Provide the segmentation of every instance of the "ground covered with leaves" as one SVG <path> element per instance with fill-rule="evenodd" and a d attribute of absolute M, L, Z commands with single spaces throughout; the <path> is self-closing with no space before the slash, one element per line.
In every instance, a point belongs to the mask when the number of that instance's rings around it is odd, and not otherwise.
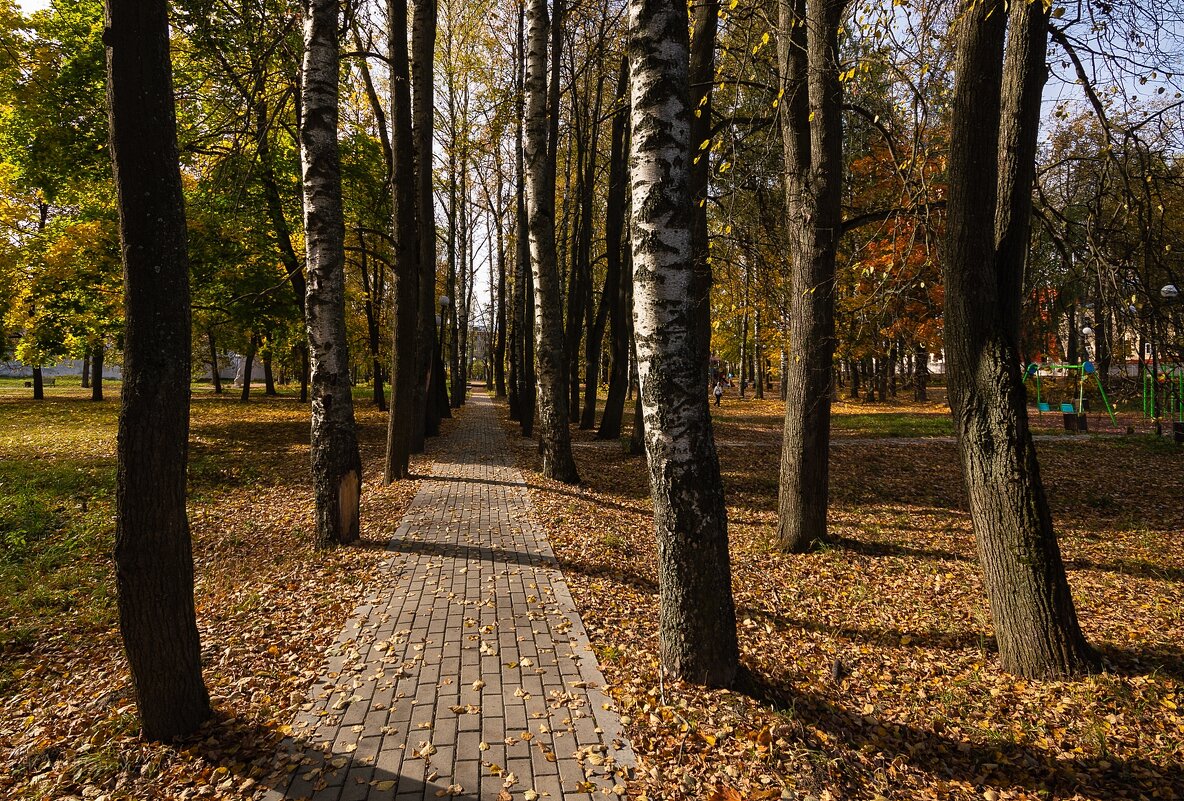
<path fill-rule="evenodd" d="M 140 742 L 129 677 L 118 634 L 112 559 L 114 463 L 118 387 L 106 402 L 93 404 L 81 390 L 50 389 L 44 402 L 27 400 L 27 390 L 0 391 L 0 625 L 0 797 L 18 799 L 250 798 L 273 770 L 275 748 L 349 614 L 379 580 L 387 540 L 415 490 L 415 481 L 383 487 L 380 482 L 386 417 L 361 400 L 357 407 L 365 477 L 363 493 L 363 540 L 360 546 L 322 553 L 311 546 L 312 508 L 308 460 L 308 410 L 292 397 L 264 398 L 261 393 L 246 404 L 195 389 L 191 428 L 189 505 L 196 569 L 196 603 L 203 648 L 203 667 L 217 716 L 199 735 L 174 747 Z M 421 456 L 412 469 L 422 473 L 426 463 Z"/>
<path fill-rule="evenodd" d="M 657 668 L 657 573 L 645 459 L 576 431 L 574 448 L 583 485 L 566 487 L 525 470 L 540 523 L 546 526 L 626 721 L 641 766 L 632 793 L 639 798 L 728 800 L 755 799 L 1184 799 L 1184 455 L 1177 447 L 1142 436 L 1046 436 L 1038 442 L 1042 470 L 1083 628 L 1105 659 L 1106 672 L 1075 681 L 1025 681 L 1000 671 L 947 411 L 941 404 L 841 404 L 835 406 L 830 543 L 806 556 L 786 556 L 774 548 L 781 407 L 778 401 L 739 401 L 732 397 L 713 410 L 729 512 L 733 577 L 745 677 L 734 691 L 709 691 L 664 680 Z M 519 437 L 522 466 L 533 469 L 538 455 Z"/>

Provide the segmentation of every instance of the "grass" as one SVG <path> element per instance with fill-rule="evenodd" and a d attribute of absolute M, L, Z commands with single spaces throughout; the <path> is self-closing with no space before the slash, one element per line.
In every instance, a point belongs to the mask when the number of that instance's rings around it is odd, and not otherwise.
<path fill-rule="evenodd" d="M 203 674 L 219 715 L 203 734 L 210 741 L 183 750 L 138 739 L 132 685 L 118 634 L 113 562 L 114 502 L 118 384 L 103 403 L 91 403 L 88 390 L 65 386 L 47 387 L 45 400 L 33 402 L 22 381 L 0 382 L 0 797 L 31 800 L 104 796 L 112 801 L 191 797 L 197 783 L 223 782 L 229 774 L 260 779 L 271 770 L 280 727 L 290 722 L 329 646 L 360 598 L 388 579 L 383 544 L 417 488 L 414 480 L 384 487 L 376 478 L 385 440 L 386 417 L 359 394 L 356 410 L 364 473 L 361 547 L 321 550 L 313 546 L 308 410 L 287 387 L 277 399 L 253 392 L 250 404 L 240 404 L 237 392 L 215 396 L 207 385 L 194 385 L 190 419 L 189 514 L 195 573 L 194 597 L 203 650 Z M 416 455 L 412 469 L 423 474 L 427 460 Z M 250 795 L 220 792 L 221 798 Z"/>
<path fill-rule="evenodd" d="M 112 547 L 114 423 L 111 406 L 85 403 L 72 400 L 49 400 L 41 402 L 5 402 L 0 420 L 0 495 L 6 499 L 0 507 L 0 618 L 5 624 L 0 632 L 0 693 L 18 676 L 17 657 L 52 632 L 60 618 L 68 615 L 83 634 L 110 628 L 114 621 L 109 555 Z"/>

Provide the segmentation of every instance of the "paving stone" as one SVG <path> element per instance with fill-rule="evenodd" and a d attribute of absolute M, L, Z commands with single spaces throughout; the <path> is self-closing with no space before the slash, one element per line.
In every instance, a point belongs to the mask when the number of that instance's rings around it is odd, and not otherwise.
<path fill-rule="evenodd" d="M 514 795 L 533 788 L 551 801 L 589 798 L 576 787 L 586 775 L 574 755 L 577 746 L 604 745 L 619 767 L 618 776 L 596 777 L 598 787 L 624 783 L 635 762 L 610 698 L 599 689 L 605 683 L 549 542 L 534 521 L 529 497 L 490 398 L 476 393 L 461 411 L 448 436 L 429 443 L 435 464 L 392 535 L 386 584 L 374 596 L 360 600 L 333 647 L 306 704 L 294 722 L 295 733 L 283 746 L 303 763 L 283 783 L 267 791 L 267 799 L 314 798 L 318 801 L 367 801 L 433 798 L 452 784 L 464 787 L 460 798 L 496 799 L 508 772 L 515 772 Z M 584 703 L 550 710 L 547 699 L 571 691 Z M 426 742 L 434 749 L 427 762 L 417 753 Z"/>

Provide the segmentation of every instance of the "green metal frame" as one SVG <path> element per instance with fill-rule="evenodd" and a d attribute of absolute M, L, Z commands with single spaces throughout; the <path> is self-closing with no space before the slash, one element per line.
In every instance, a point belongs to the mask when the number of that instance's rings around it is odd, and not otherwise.
<path fill-rule="evenodd" d="M 1025 370 L 1024 380 L 1025 384 L 1030 377 L 1034 377 L 1036 384 L 1036 395 L 1038 414 L 1043 415 L 1040 374 L 1040 369 L 1064 369 L 1078 373 L 1077 379 L 1078 385 L 1077 403 L 1073 407 L 1073 413 L 1082 414 L 1084 387 L 1089 377 L 1093 377 L 1111 421 L 1117 426 L 1117 420 L 1096 370 L 1086 371 L 1087 363 L 1092 367 L 1092 362 L 1083 362 L 1078 364 L 1047 364 L 1039 365 L 1035 363 L 1029 364 Z"/>
<path fill-rule="evenodd" d="M 1157 397 L 1159 380 L 1163 376 L 1163 383 L 1168 387 L 1167 400 L 1167 418 L 1179 422 L 1184 422 L 1184 367 L 1173 366 L 1162 369 L 1157 374 L 1150 370 L 1145 370 L 1143 374 L 1143 414 L 1145 420 L 1155 420 L 1163 410 L 1158 407 Z"/>

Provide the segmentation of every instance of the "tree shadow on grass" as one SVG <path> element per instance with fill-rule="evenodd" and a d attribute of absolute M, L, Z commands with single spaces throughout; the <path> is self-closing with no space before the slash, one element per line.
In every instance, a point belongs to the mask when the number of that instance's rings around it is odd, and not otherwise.
<path fill-rule="evenodd" d="M 794 693 L 751 671 L 745 671 L 738 689 L 764 705 L 772 706 L 793 720 L 807 723 L 828 735 L 827 750 L 834 750 L 831 742 L 853 752 L 878 755 L 883 765 L 904 763 L 940 780 L 966 782 L 980 787 L 1019 788 L 1053 798 L 1066 798 L 1079 793 L 1100 801 L 1143 798 L 1179 798 L 1184 791 L 1184 775 L 1175 768 L 1143 759 L 1123 759 L 1112 756 L 1059 759 L 1042 749 L 1004 739 L 1002 730 L 991 742 L 977 742 L 946 736 L 936 731 L 882 719 L 870 718 L 814 693 Z M 798 723 L 795 728 L 802 739 L 815 738 Z M 868 791 L 868 787 L 845 787 L 857 797 Z"/>

